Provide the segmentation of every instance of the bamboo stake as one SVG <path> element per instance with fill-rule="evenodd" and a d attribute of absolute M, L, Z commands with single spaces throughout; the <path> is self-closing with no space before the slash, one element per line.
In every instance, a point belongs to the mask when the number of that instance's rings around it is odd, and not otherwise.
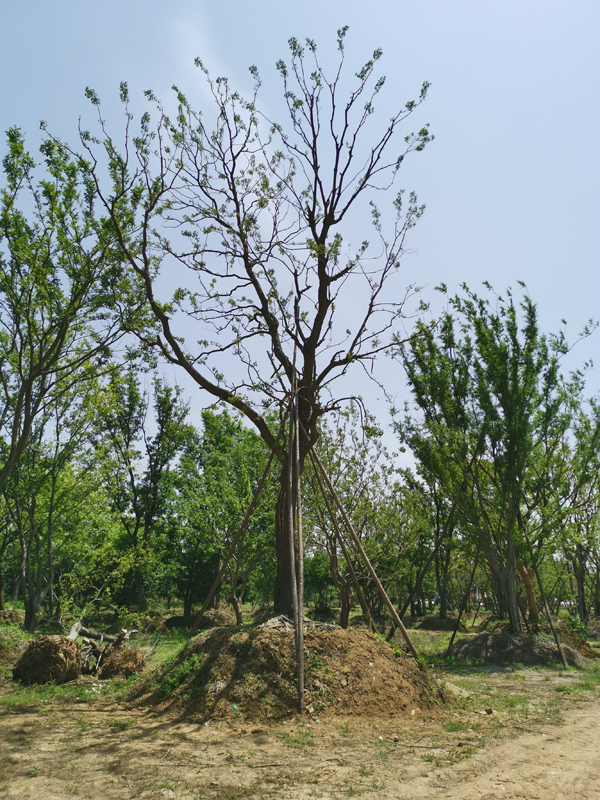
<path fill-rule="evenodd" d="M 319 472 L 316 468 L 315 473 L 318 486 L 321 492 L 335 532 L 338 541 L 347 564 L 360 605 L 369 626 L 373 633 L 377 633 L 376 628 L 372 618 L 357 577 L 332 508 L 322 483 Z M 311 450 L 311 459 L 315 467 L 317 466 L 314 459 L 313 453 Z"/>
<path fill-rule="evenodd" d="M 194 635 L 197 631 L 200 623 L 212 599 L 220 584 L 228 564 L 240 540 L 244 534 L 265 482 L 273 459 L 273 453 L 271 452 L 266 466 L 243 521 L 237 534 L 232 542 L 211 589 L 195 619 L 190 633 L 190 637 Z"/>
<path fill-rule="evenodd" d="M 329 477 L 317 453 L 313 448 L 314 457 L 318 465 L 322 475 L 339 510 L 350 535 L 366 566 L 377 588 L 381 598 L 386 605 L 396 625 L 400 630 L 410 651 L 415 659 L 419 662 L 419 655 L 395 608 L 384 589 L 360 541 Z"/>

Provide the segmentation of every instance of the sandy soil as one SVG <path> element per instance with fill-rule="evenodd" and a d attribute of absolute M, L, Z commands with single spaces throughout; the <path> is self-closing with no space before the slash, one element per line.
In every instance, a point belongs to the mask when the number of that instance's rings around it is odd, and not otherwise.
<path fill-rule="evenodd" d="M 19 709 L 6 712 L 0 719 L 0 797 L 58 800 L 75 797 L 111 800 L 119 798 L 209 798 L 213 800 L 240 798 L 303 800 L 307 798 L 427 798 L 561 800 L 600 799 L 600 703 L 566 711 L 562 724 L 538 724 L 512 731 L 518 738 L 488 740 L 480 747 L 478 730 L 445 735 L 438 724 L 419 717 L 399 725 L 389 721 L 286 722 L 270 726 L 232 726 L 224 722 L 205 725 L 191 724 L 117 706 L 99 704 L 51 708 L 41 713 Z"/>

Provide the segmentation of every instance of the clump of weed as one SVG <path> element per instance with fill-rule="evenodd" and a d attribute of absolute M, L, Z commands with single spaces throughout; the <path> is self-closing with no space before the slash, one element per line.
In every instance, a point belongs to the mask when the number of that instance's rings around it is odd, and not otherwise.
<path fill-rule="evenodd" d="M 203 657 L 202 653 L 194 653 L 188 658 L 184 660 L 181 664 L 166 675 L 160 686 L 160 691 L 163 696 L 167 696 L 186 680 L 190 673 L 199 670 Z"/>

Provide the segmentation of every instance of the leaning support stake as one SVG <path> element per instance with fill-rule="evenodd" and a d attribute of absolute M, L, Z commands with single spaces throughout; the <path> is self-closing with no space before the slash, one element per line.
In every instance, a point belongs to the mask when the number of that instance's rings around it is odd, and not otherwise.
<path fill-rule="evenodd" d="M 568 666 L 562 645 L 560 641 L 551 616 L 550 610 L 540 577 L 537 567 L 537 565 L 532 546 L 525 530 L 523 529 L 524 536 L 531 556 L 533 566 L 537 580 L 545 610 L 552 632 L 560 654 L 564 669 L 566 672 L 568 670 Z"/>
<path fill-rule="evenodd" d="M 397 627 L 401 632 L 407 645 L 415 660 L 419 661 L 419 655 L 395 608 L 384 589 L 358 537 L 331 481 L 315 449 L 313 451 L 314 457 L 331 494 L 341 514 L 348 531 L 368 570 L 375 584 L 382 599 L 386 605 Z"/>
<path fill-rule="evenodd" d="M 271 452 L 266 466 L 246 514 L 238 532 L 231 544 L 212 587 L 195 619 L 190 632 L 190 637 L 194 636 L 198 629 L 199 625 L 215 594 L 220 584 L 228 564 L 240 540 L 244 534 L 261 492 L 268 474 L 273 458 L 273 453 Z"/>

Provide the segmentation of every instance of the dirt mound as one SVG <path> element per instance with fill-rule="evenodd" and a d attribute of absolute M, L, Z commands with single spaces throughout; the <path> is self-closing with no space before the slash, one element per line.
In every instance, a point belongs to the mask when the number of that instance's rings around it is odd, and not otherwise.
<path fill-rule="evenodd" d="M 159 677 L 159 688 L 147 694 L 145 700 L 159 710 L 178 710 L 199 720 L 242 716 L 246 719 L 279 719 L 296 711 L 297 703 L 293 631 L 259 628 L 242 631 L 229 628 L 221 628 L 193 639 L 185 646 L 178 657 Z M 439 701 L 439 693 L 413 659 L 402 654 L 395 656 L 391 647 L 368 632 L 335 631 L 307 632 L 305 638 L 305 667 L 306 705 L 312 717 L 325 714 L 381 716 L 416 715 L 424 707 Z M 151 680 L 156 684 L 156 673 Z"/>
<path fill-rule="evenodd" d="M 13 678 L 27 684 L 35 683 L 40 684 L 52 681 L 58 684 L 73 680 L 79 677 L 82 671 L 82 656 L 80 644 L 61 636 L 39 636 L 36 640 L 30 643 L 13 669 Z"/>
<path fill-rule="evenodd" d="M 442 618 L 435 616 L 424 617 L 422 622 L 417 627 L 418 629 L 436 631 L 454 631 L 457 620 L 450 618 Z M 459 628 L 461 632 L 465 633 L 468 631 L 461 621 Z"/>
<path fill-rule="evenodd" d="M 30 642 L 21 638 L 22 631 L 14 625 L 10 626 L 3 626 L 0 630 L 0 666 L 7 670 L 13 667 L 19 659 Z M 0 680 L 2 676 L 2 670 L 0 670 Z"/>
<path fill-rule="evenodd" d="M 146 667 L 143 650 L 134 647 L 126 648 L 122 648 L 108 650 L 97 677 L 103 680 L 114 678 L 128 678 L 135 673 L 141 673 Z"/>
<path fill-rule="evenodd" d="M 7 625 L 12 624 L 22 626 L 24 623 L 25 616 L 24 611 L 16 609 L 6 608 L 0 612 L 0 625 Z"/>
<path fill-rule="evenodd" d="M 205 612 L 199 626 L 200 630 L 206 630 L 210 628 L 221 627 L 235 625 L 235 618 L 232 612 L 227 609 L 216 609 Z M 189 617 L 181 616 L 174 616 L 164 620 L 164 625 L 167 630 L 180 629 L 187 629 L 191 628 L 195 620 L 196 614 Z"/>
<path fill-rule="evenodd" d="M 567 625 L 564 621 L 560 620 L 554 623 L 561 642 L 565 642 L 571 647 L 579 652 L 583 656 L 587 658 L 600 658 L 600 654 L 589 645 L 588 642 L 580 638 L 572 633 Z"/>
<path fill-rule="evenodd" d="M 348 625 L 349 629 L 368 629 L 368 625 L 367 620 L 364 614 L 356 615 L 350 618 Z M 392 622 L 391 618 L 384 615 L 374 617 L 375 628 L 382 634 L 387 632 Z"/>
<path fill-rule="evenodd" d="M 558 664 L 562 663 L 558 649 L 555 645 L 547 642 L 541 642 L 536 639 L 523 634 L 514 636 L 506 633 L 483 633 L 471 638 L 466 638 L 454 643 L 448 654 L 459 660 L 469 660 L 478 662 L 502 664 L 507 663 L 520 663 L 528 666 Z M 579 653 L 567 645 L 563 645 L 563 649 L 568 664 L 579 667 L 583 666 L 583 660 Z"/>

